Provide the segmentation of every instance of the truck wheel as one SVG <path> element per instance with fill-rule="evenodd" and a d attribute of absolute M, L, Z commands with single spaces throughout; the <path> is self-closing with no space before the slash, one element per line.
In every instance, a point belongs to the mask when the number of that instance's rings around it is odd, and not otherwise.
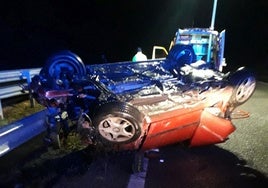
<path fill-rule="evenodd" d="M 254 92 L 256 86 L 256 82 L 255 78 L 253 74 L 247 70 L 243 68 L 241 68 L 230 77 L 230 82 L 231 84 L 234 88 L 233 94 L 231 98 L 231 102 L 235 105 L 240 105 L 244 103 L 251 97 Z"/>
<path fill-rule="evenodd" d="M 188 45 L 175 45 L 170 51 L 167 57 L 168 61 L 169 59 L 169 64 L 170 62 L 173 70 L 174 68 L 178 70 L 183 66 L 186 64 L 190 64 L 196 61 L 196 56 L 194 52 L 193 47 Z"/>
<path fill-rule="evenodd" d="M 98 133 L 101 138 L 105 141 L 109 143 L 129 143 L 135 141 L 141 134 L 141 128 L 143 116 L 136 108 L 126 103 L 118 102 L 112 102 L 103 105 L 98 112 L 95 117 L 93 121 L 93 125 L 95 126 Z"/>

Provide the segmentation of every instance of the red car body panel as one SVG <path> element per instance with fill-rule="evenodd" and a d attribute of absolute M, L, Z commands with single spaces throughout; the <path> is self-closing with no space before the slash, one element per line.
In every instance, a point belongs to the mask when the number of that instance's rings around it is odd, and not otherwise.
<path fill-rule="evenodd" d="M 235 129 L 235 128 L 230 119 L 213 114 L 213 109 L 217 109 L 221 114 L 225 114 L 228 108 L 229 103 L 228 102 L 232 94 L 233 90 L 230 86 L 209 91 L 203 92 L 204 97 L 199 102 L 191 104 L 186 108 L 185 107 L 172 110 L 168 109 L 152 115 L 147 115 L 144 119 L 141 137 L 134 142 L 120 146 L 120 149 L 139 149 L 146 150 L 154 148 L 158 148 L 166 145 L 173 144 L 188 140 L 191 147 L 192 146 L 197 146 L 220 143 L 228 139 L 228 137 Z M 207 109 L 211 107 L 212 111 Z"/>
<path fill-rule="evenodd" d="M 196 146 L 212 144 L 223 142 L 227 139 L 230 134 L 235 130 L 235 128 L 231 121 L 227 119 L 225 119 L 215 116 L 204 110 L 201 115 L 201 118 L 200 123 L 197 128 L 191 140 L 190 145 L 191 146 Z"/>
<path fill-rule="evenodd" d="M 194 133 L 196 129 L 199 124 L 199 121 L 201 110 L 198 110 L 194 111 L 188 110 L 182 114 L 181 110 L 171 112 L 157 115 L 159 117 L 152 117 L 152 120 L 156 119 L 158 121 L 153 121 L 150 125 L 146 139 L 142 147 L 145 150 L 151 148 L 155 148 L 170 144 L 171 144 L 185 140 L 190 139 Z"/>

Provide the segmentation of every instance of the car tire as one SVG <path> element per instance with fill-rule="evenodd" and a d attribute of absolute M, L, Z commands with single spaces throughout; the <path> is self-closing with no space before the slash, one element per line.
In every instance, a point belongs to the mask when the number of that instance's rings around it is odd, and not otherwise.
<path fill-rule="evenodd" d="M 50 81 L 65 80 L 62 77 L 64 74 L 67 79 L 69 79 L 69 82 L 73 79 L 77 77 L 80 78 L 86 75 L 86 68 L 83 62 L 80 57 L 73 53 L 69 51 L 61 51 L 51 56 L 47 61 L 45 65 L 40 72 L 41 78 L 43 78 Z"/>
<path fill-rule="evenodd" d="M 174 69 L 179 70 L 180 68 L 186 64 L 190 64 L 196 61 L 196 56 L 192 46 L 188 45 L 177 45 L 173 46 L 171 50 L 170 50 L 168 55 L 167 58 L 169 66 L 172 66 L 168 69 Z"/>
<path fill-rule="evenodd" d="M 143 117 L 142 113 L 134 107 L 126 103 L 120 102 L 112 102 L 102 105 L 96 114 L 92 124 L 96 127 L 97 133 L 104 142 L 115 144 L 113 143 L 123 144 L 132 142 L 136 140 L 141 134 L 141 128 Z"/>
<path fill-rule="evenodd" d="M 234 74 L 230 76 L 230 83 L 233 88 L 234 86 L 234 90 L 231 98 L 231 102 L 235 107 L 244 103 L 251 97 L 254 92 L 256 85 L 256 80 L 254 74 L 244 68 L 239 68 Z"/>

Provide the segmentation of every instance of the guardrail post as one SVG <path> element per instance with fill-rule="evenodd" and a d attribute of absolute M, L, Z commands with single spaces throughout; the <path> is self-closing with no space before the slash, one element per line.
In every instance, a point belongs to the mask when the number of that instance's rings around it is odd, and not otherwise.
<path fill-rule="evenodd" d="M 28 70 L 23 70 L 22 73 L 22 77 L 26 77 L 27 81 L 27 84 L 28 88 L 31 88 L 29 87 L 31 82 L 31 78 L 30 71 Z M 32 108 L 36 105 L 35 104 L 34 100 L 32 96 L 32 92 L 31 89 L 29 89 L 29 94 L 30 105 Z"/>

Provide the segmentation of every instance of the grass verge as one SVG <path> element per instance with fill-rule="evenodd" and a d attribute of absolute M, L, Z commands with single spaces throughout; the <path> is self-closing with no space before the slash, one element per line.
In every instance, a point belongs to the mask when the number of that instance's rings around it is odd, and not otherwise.
<path fill-rule="evenodd" d="M 4 119 L 0 119 L 0 127 L 11 123 L 21 119 L 25 117 L 35 113 L 44 109 L 44 107 L 37 103 L 36 103 L 34 107 L 32 107 L 30 106 L 30 102 L 28 99 L 27 101 L 23 101 L 15 104 L 4 107 L 3 108 Z"/>

